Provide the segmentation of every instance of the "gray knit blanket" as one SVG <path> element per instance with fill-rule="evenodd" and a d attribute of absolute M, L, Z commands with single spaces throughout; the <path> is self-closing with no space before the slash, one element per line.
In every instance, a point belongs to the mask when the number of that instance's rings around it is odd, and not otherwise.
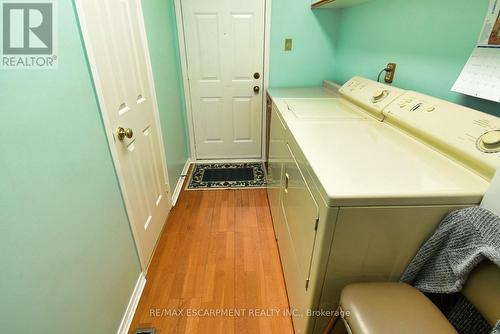
<path fill-rule="evenodd" d="M 486 209 L 479 207 L 472 207 L 451 212 L 440 224 L 434 233 L 424 244 L 417 253 L 401 277 L 401 281 L 414 286 L 421 291 L 429 293 L 452 293 L 461 291 L 471 271 L 482 261 L 487 259 L 500 267 L 500 217 Z M 492 333 L 500 333 L 500 323 L 497 323 Z"/>

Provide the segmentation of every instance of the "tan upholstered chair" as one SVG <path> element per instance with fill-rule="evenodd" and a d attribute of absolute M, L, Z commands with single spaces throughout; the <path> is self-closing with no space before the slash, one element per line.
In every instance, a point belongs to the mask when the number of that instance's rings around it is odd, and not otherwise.
<path fill-rule="evenodd" d="M 457 332 L 440 311 L 426 296 L 416 289 L 406 284 L 384 282 L 382 283 L 356 283 L 346 286 L 341 293 L 339 309 L 343 313 L 349 312 L 349 315 L 342 318 L 349 333 L 356 334 L 415 334 L 428 333 L 451 334 Z M 500 269 L 488 261 L 483 261 L 471 274 L 462 292 L 468 300 L 472 303 L 488 322 L 493 327 L 500 318 Z M 324 334 L 331 333 L 339 317 L 333 316 Z"/>

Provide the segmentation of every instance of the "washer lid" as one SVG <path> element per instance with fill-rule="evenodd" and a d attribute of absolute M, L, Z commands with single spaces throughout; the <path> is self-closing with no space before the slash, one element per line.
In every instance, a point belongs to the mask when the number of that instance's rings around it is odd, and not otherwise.
<path fill-rule="evenodd" d="M 290 124 L 290 129 L 317 180 L 323 196 L 329 206 L 417 205 L 452 204 L 479 204 L 488 186 L 488 182 L 468 169 L 415 139 L 384 123 L 376 122 L 339 122 L 335 123 L 300 123 Z"/>

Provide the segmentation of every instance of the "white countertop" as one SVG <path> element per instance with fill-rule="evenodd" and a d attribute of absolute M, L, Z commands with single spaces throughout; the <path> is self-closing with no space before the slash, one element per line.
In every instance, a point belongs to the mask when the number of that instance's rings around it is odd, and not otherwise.
<path fill-rule="evenodd" d="M 379 121 L 344 100 L 335 100 L 340 97 L 336 92 L 323 88 L 270 89 L 269 93 L 288 127 L 292 136 L 298 144 L 309 164 L 310 170 L 325 201 L 330 206 L 418 205 L 447 204 L 478 204 L 488 187 L 488 182 L 479 176 L 438 152 L 404 133 L 391 125 Z M 318 104 L 323 111 L 311 112 L 312 117 L 307 117 L 306 101 Z M 326 116 L 324 110 L 328 103 L 329 98 L 332 106 L 332 117 Z"/>

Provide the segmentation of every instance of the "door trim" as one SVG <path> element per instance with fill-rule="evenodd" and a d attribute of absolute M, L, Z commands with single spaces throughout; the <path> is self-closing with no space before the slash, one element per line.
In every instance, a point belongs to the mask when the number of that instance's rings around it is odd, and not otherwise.
<path fill-rule="evenodd" d="M 190 152 L 191 160 L 195 161 L 199 160 L 196 155 L 194 125 L 191 102 L 191 96 L 190 92 L 188 72 L 187 55 L 181 1 L 183 0 L 174 0 L 179 46 L 182 77 L 184 92 L 185 107 L 188 125 L 188 132 L 190 144 Z M 263 81 L 262 97 L 261 144 L 261 161 L 267 155 L 266 136 L 267 123 L 266 110 L 266 96 L 269 84 L 269 70 L 271 17 L 272 0 L 264 0 L 265 4 L 264 22 L 264 60 Z"/>
<path fill-rule="evenodd" d="M 140 244 L 135 226 L 131 221 L 132 217 L 130 208 L 134 207 L 123 185 L 125 178 L 123 171 L 119 162 L 117 150 L 115 146 L 114 129 L 105 115 L 106 111 L 103 103 L 104 99 L 101 80 L 93 74 L 97 72 L 97 67 L 91 43 L 87 43 L 90 39 L 90 35 L 87 28 L 83 5 L 84 0 L 75 0 L 76 14 L 78 19 L 78 23 L 83 39 L 83 47 L 89 66 L 89 71 L 97 97 L 101 119 L 104 125 L 109 148 L 111 153 L 114 168 L 117 176 L 122 197 L 135 244 L 137 253 L 140 253 L 142 248 Z M 145 57 L 148 79 L 151 85 L 151 96 L 153 109 L 154 121 L 158 131 L 159 145 L 162 163 L 162 169 L 165 176 L 166 187 L 168 194 L 167 198 L 172 208 L 172 194 L 168 174 L 164 144 L 161 127 L 155 87 L 147 37 L 144 31 L 140 31 L 143 42 L 143 47 L 145 51 Z M 136 0 L 140 12 L 139 19 L 141 25 L 145 28 L 144 18 L 141 1 Z M 140 261 L 142 270 L 146 275 L 149 263 L 144 264 Z"/>

